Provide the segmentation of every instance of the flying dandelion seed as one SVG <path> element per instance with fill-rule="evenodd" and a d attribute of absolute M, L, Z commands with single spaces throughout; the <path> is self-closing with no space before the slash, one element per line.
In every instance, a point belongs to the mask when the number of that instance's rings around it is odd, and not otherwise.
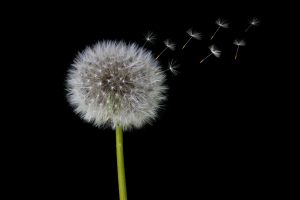
<path fill-rule="evenodd" d="M 246 33 L 252 26 L 258 26 L 260 22 L 257 18 L 252 18 L 249 22 L 249 25 L 245 30 Z"/>
<path fill-rule="evenodd" d="M 155 59 L 157 60 L 167 49 L 169 49 L 173 51 L 174 51 L 176 46 L 173 42 L 172 44 L 169 39 L 168 39 L 164 41 L 165 46 L 166 46 L 161 52 Z"/>
<path fill-rule="evenodd" d="M 215 23 L 219 26 L 218 27 L 214 33 L 211 37 L 210 40 L 212 40 L 221 27 L 224 28 L 228 28 L 228 25 L 230 24 L 226 23 L 226 21 L 219 18 L 220 19 L 217 19 Z"/>
<path fill-rule="evenodd" d="M 145 41 L 143 45 L 142 44 L 142 48 L 145 47 L 145 46 L 148 42 L 153 43 L 154 41 L 155 39 L 156 41 L 156 37 L 152 32 L 148 32 L 145 36 Z"/>
<path fill-rule="evenodd" d="M 233 44 L 238 46 L 237 47 L 237 48 L 235 56 L 235 61 L 237 58 L 240 45 L 241 46 L 245 46 L 246 44 L 244 40 L 235 40 Z"/>
<path fill-rule="evenodd" d="M 201 63 L 205 60 L 212 55 L 217 56 L 215 57 L 220 57 L 221 53 L 221 51 L 216 48 L 215 45 L 211 45 L 209 48 L 211 53 L 199 62 Z"/>
<path fill-rule="evenodd" d="M 178 72 L 179 73 L 177 69 L 178 69 L 180 65 L 179 64 L 178 65 L 176 61 L 172 60 L 170 60 L 168 64 L 168 69 L 172 74 L 176 76 L 177 74 L 178 76 Z"/>
<path fill-rule="evenodd" d="M 182 49 L 184 49 L 186 45 L 190 42 L 192 38 L 199 40 L 201 39 L 201 33 L 197 32 L 195 32 L 191 29 L 190 28 L 187 32 L 187 33 L 190 37 L 187 41 L 183 46 Z"/>

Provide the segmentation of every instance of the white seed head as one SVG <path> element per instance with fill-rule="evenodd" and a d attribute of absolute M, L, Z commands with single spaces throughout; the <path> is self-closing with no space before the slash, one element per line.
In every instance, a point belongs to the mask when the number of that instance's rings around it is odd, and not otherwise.
<path fill-rule="evenodd" d="M 173 75 L 177 75 L 179 72 L 178 73 L 177 69 L 179 66 L 176 61 L 172 60 L 170 60 L 168 64 L 169 69 Z"/>
<path fill-rule="evenodd" d="M 169 49 L 174 51 L 176 46 L 175 43 L 170 42 L 170 40 L 168 39 L 164 41 L 165 46 L 169 48 Z"/>
<path fill-rule="evenodd" d="M 209 48 L 212 54 L 216 56 L 216 57 L 220 57 L 221 53 L 221 51 L 216 48 L 215 45 L 211 45 Z"/>
<path fill-rule="evenodd" d="M 162 102 L 166 99 L 165 94 L 166 90 L 165 81 L 165 76 L 157 62 L 153 57 L 151 53 L 139 47 L 135 44 L 127 44 L 123 42 L 109 41 L 104 41 L 87 48 L 81 53 L 76 58 L 68 73 L 67 80 L 67 98 L 69 102 L 80 117 L 98 127 L 107 126 L 114 128 L 118 125 L 125 130 L 133 128 L 138 128 L 150 122 L 157 117 L 157 112 L 160 107 Z"/>
<path fill-rule="evenodd" d="M 156 41 L 156 37 L 152 32 L 148 32 L 145 36 L 145 40 L 152 43 L 154 42 L 155 39 Z"/>
<path fill-rule="evenodd" d="M 235 40 L 234 43 L 235 45 L 240 46 L 245 46 L 246 44 L 247 43 L 243 40 Z"/>
<path fill-rule="evenodd" d="M 229 24 L 227 23 L 226 22 L 226 21 L 219 18 L 219 19 L 216 20 L 216 24 L 221 27 L 224 28 L 228 28 Z"/>
<path fill-rule="evenodd" d="M 193 31 L 194 30 L 190 29 L 187 31 L 188 35 L 189 35 L 194 38 L 200 40 L 202 36 L 201 33 Z"/>
<path fill-rule="evenodd" d="M 253 18 L 249 21 L 251 25 L 255 26 L 259 25 L 260 21 L 256 18 Z"/>

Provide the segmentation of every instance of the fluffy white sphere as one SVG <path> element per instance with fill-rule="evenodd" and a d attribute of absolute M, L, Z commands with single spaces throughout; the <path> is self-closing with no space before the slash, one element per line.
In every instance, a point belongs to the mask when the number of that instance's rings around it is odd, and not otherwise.
<path fill-rule="evenodd" d="M 114 129 L 117 125 L 121 126 L 124 130 L 132 128 L 138 128 L 156 118 L 158 109 L 160 108 L 162 102 L 165 98 L 165 93 L 166 87 L 164 84 L 165 80 L 165 76 L 157 62 L 153 57 L 151 53 L 142 48 L 140 48 L 135 44 L 127 44 L 123 42 L 107 41 L 98 43 L 91 47 L 87 47 L 83 52 L 78 55 L 69 71 L 67 78 L 67 97 L 69 102 L 77 113 L 85 120 L 93 123 L 96 127 L 109 126 Z"/>

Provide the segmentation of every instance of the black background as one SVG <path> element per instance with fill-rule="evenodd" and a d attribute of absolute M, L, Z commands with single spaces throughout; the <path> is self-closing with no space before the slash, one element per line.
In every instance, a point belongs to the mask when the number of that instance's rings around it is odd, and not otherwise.
<path fill-rule="evenodd" d="M 155 44 L 147 44 L 147 48 L 157 55 L 163 48 L 163 40 L 169 38 L 177 44 L 176 52 L 167 51 L 159 60 L 162 66 L 166 67 L 169 59 L 176 59 L 180 65 L 178 77 L 168 73 L 168 99 L 156 122 L 141 129 L 124 133 L 125 163 L 128 195 L 128 199 L 184 199 L 243 198 L 256 196 L 262 192 L 266 193 L 273 172 L 270 163 L 274 151 L 271 146 L 273 136 L 266 130 L 269 118 L 271 103 L 268 97 L 272 83 L 268 82 L 269 66 L 266 59 L 267 33 L 268 22 L 267 11 L 256 2 L 228 5 L 215 2 L 198 4 L 186 1 L 167 5 L 157 2 L 128 3 L 108 5 L 102 3 L 67 6 L 57 5 L 43 5 L 26 13 L 20 19 L 14 28 L 23 33 L 16 38 L 24 43 L 22 50 L 29 54 L 26 58 L 28 62 L 24 84 L 19 91 L 19 95 L 23 97 L 19 122 L 11 126 L 13 144 L 6 152 L 14 152 L 14 156 L 10 157 L 12 163 L 11 184 L 25 190 L 18 190 L 23 196 L 72 198 L 81 196 L 85 199 L 118 199 L 118 193 L 115 144 L 115 132 L 109 129 L 98 129 L 83 121 L 74 114 L 66 99 L 65 83 L 66 73 L 77 53 L 81 51 L 87 46 L 102 40 L 121 40 L 143 44 L 144 40 L 143 35 L 151 30 L 158 36 Z M 181 48 L 188 38 L 186 30 L 192 27 L 203 34 L 202 41 L 192 40 L 183 51 Z M 209 53 L 208 45 L 215 44 L 222 52 L 221 58 L 211 57 L 201 64 L 198 62 Z M 230 28 L 220 30 L 212 41 L 208 40 L 218 26 L 214 23 L 217 18 L 227 19 Z M 247 45 L 240 48 L 238 59 L 234 61 L 235 47 L 232 42 L 236 39 L 244 39 Z M 252 16 L 261 19 L 261 26 L 251 28 L 247 33 L 243 32 Z"/>

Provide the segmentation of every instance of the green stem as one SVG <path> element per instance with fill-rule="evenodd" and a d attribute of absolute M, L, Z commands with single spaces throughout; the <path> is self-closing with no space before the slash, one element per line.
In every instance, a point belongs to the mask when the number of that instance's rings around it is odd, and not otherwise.
<path fill-rule="evenodd" d="M 117 162 L 118 176 L 119 194 L 120 200 L 127 200 L 126 180 L 125 177 L 124 159 L 123 146 L 123 136 L 122 127 L 118 126 L 116 128 L 116 144 Z"/>

